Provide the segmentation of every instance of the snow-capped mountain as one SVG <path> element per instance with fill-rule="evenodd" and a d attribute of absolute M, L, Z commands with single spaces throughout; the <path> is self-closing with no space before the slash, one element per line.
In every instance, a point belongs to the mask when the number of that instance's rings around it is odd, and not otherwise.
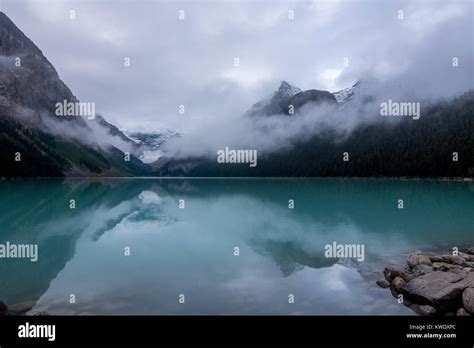
<path fill-rule="evenodd" d="M 275 92 L 273 97 L 272 100 L 284 100 L 288 99 L 303 91 L 299 88 L 291 85 L 286 81 L 282 81 L 278 90 L 278 91 Z"/>
<path fill-rule="evenodd" d="M 341 105 L 344 104 L 352 99 L 353 99 L 354 95 L 356 95 L 360 89 L 361 84 L 358 80 L 352 87 L 346 88 L 336 92 L 333 92 L 334 97 L 335 97 L 337 102 Z"/>
<path fill-rule="evenodd" d="M 297 87 L 290 85 L 287 81 L 282 81 L 280 85 L 278 90 L 274 92 L 273 96 L 269 99 L 261 101 L 253 105 L 250 110 L 249 113 L 253 115 L 259 114 L 262 115 L 270 115 L 283 113 L 287 111 L 290 99 L 294 96 L 302 91 Z"/>
<path fill-rule="evenodd" d="M 138 155 L 139 159 L 144 163 L 152 163 L 158 160 L 163 154 L 161 148 L 166 141 L 172 138 L 181 135 L 176 132 L 169 129 L 161 129 L 163 130 L 151 131 L 125 130 L 121 130 L 124 134 L 136 144 L 135 151 Z"/>
<path fill-rule="evenodd" d="M 375 88 L 377 82 L 364 80 L 360 81 L 359 79 L 352 87 L 343 89 L 339 91 L 332 93 L 336 99 L 341 109 L 349 106 L 349 104 L 353 104 L 352 102 L 356 100 L 363 105 L 374 101 L 373 90 L 377 89 Z M 350 107 L 358 107 L 355 105 L 351 105 Z"/>
<path fill-rule="evenodd" d="M 295 114 L 299 108 L 308 103 L 319 103 L 323 102 L 336 104 L 337 102 L 333 94 L 329 92 L 314 89 L 303 91 L 299 88 L 291 85 L 286 81 L 282 81 L 278 90 L 274 92 L 273 96 L 268 100 L 260 101 L 252 106 L 248 113 L 253 116 L 256 115 L 277 115 L 279 114 L 290 115 L 289 106 L 293 106 Z"/>

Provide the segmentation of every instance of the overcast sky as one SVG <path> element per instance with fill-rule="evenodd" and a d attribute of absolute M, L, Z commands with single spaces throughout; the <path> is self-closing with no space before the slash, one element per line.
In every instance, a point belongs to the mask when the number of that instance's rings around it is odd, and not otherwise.
<path fill-rule="evenodd" d="M 323 89 L 333 91 L 350 86 L 359 79 L 371 76 L 396 83 L 406 90 L 422 91 L 425 95 L 451 97 L 473 87 L 473 1 L 248 1 L 114 1 L 0 0 L 4 11 L 28 37 L 32 39 L 56 68 L 60 76 L 80 100 L 96 102 L 96 109 L 108 120 L 120 127 L 152 129 L 166 127 L 185 131 L 204 120 L 220 119 L 246 111 L 252 104 L 270 95 L 284 79 L 303 89 Z M 459 57 L 460 68 L 454 70 L 451 64 L 452 57 Z M 131 57 L 131 67 L 124 67 L 124 57 Z M 185 104 L 186 115 L 180 115 L 177 108 Z M 179 10 L 185 10 L 185 20 L 179 20 Z M 240 61 L 240 67 L 233 67 L 236 56 Z M 70 19 L 70 10 L 75 10 L 76 19 Z M 289 10 L 294 10 L 294 19 L 289 19 Z M 349 66 L 343 67 L 344 58 L 348 58 Z M 399 10 L 403 10 L 404 19 L 399 19 Z"/>

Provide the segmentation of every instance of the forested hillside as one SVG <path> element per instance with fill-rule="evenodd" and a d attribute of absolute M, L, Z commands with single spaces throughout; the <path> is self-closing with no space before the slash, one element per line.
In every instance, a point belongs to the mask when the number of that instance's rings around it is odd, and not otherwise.
<path fill-rule="evenodd" d="M 470 92 L 449 102 L 440 102 L 423 111 L 422 117 L 416 121 L 410 118 L 382 118 L 376 123 L 360 126 L 342 140 L 336 141 L 340 137 L 333 131 L 319 134 L 304 142 L 295 142 L 292 147 L 267 154 L 258 153 L 258 166 L 252 169 L 246 164 L 220 164 L 213 160 L 196 159 L 190 160 L 174 161 L 164 164 L 161 171 L 161 175 L 212 176 L 334 176 L 374 177 L 469 177 L 474 175 L 474 92 Z M 349 161 L 343 161 L 343 152 L 349 153 Z M 453 152 L 458 153 L 458 161 L 453 161 Z"/>

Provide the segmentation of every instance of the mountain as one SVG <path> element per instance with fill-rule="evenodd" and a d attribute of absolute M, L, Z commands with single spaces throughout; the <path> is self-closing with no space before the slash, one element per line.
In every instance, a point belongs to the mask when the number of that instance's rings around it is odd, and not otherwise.
<path fill-rule="evenodd" d="M 284 114 L 285 115 L 291 115 L 297 112 L 303 105 L 311 103 L 323 103 L 336 104 L 337 102 L 335 96 L 328 91 L 312 90 L 303 91 L 297 87 L 292 86 L 287 81 L 282 81 L 278 89 L 269 100 L 260 101 L 252 106 L 248 113 L 252 116 L 264 116 Z M 294 112 L 290 112 L 292 106 Z"/>
<path fill-rule="evenodd" d="M 420 177 L 424 178 L 455 177 L 474 177 L 474 91 L 470 91 L 450 101 L 441 100 L 423 107 L 422 117 L 417 120 L 409 118 L 387 118 L 376 116 L 372 122 L 361 122 L 350 132 L 342 134 L 335 127 L 322 130 L 308 138 L 295 139 L 292 145 L 268 152 L 258 152 L 258 165 L 253 169 L 247 164 L 219 164 L 215 158 L 160 159 L 160 174 L 164 176 L 179 176 L 202 177 L 215 176 L 224 177 L 249 176 L 266 177 L 290 177 L 294 176 L 313 177 Z M 362 116 L 369 111 L 359 106 L 374 100 L 365 92 L 364 83 L 357 83 L 350 88 L 331 94 L 331 98 L 322 90 L 314 94 L 311 90 L 297 93 L 292 95 L 280 93 L 281 87 L 270 101 L 262 104 L 259 109 L 252 107 L 252 117 L 268 117 L 267 110 L 279 104 L 271 102 L 277 95 L 282 100 L 295 103 L 296 109 L 315 101 L 315 108 L 321 99 L 341 109 L 348 110 Z M 350 161 L 344 162 L 342 156 L 346 151 L 350 156 Z M 454 151 L 458 156 L 458 161 L 453 160 Z M 357 99 L 363 103 L 351 103 Z M 282 107 L 279 114 L 285 114 Z"/>
<path fill-rule="evenodd" d="M 363 106 L 374 101 L 375 100 L 368 88 L 370 84 L 368 81 L 363 81 L 359 80 L 351 87 L 340 90 L 332 93 L 336 99 L 341 109 L 348 107 L 355 108 Z M 355 105 L 355 103 L 359 103 L 359 106 Z M 374 89 L 373 85 L 370 86 Z"/>
<path fill-rule="evenodd" d="M 302 91 L 300 89 L 291 85 L 287 81 L 282 81 L 278 90 L 274 92 L 273 96 L 270 99 L 261 101 L 253 105 L 249 111 L 249 115 L 272 115 L 276 114 L 287 113 L 291 98 Z"/>
<path fill-rule="evenodd" d="M 156 131 L 141 131 L 123 130 L 122 132 L 130 139 L 136 144 L 136 153 L 138 153 L 138 156 L 143 163 L 151 163 L 156 162 L 159 158 L 163 156 L 161 149 L 165 142 L 175 137 L 182 136 L 178 133 L 169 129 L 163 129 Z"/>
<path fill-rule="evenodd" d="M 339 104 L 344 104 L 349 101 L 353 99 L 354 95 L 359 92 L 357 91 L 360 89 L 361 83 L 362 82 L 358 81 L 351 87 L 343 89 L 333 93 L 334 96 L 336 100 Z"/>
<path fill-rule="evenodd" d="M 133 155 L 136 149 L 133 141 L 98 114 L 89 117 L 77 116 L 56 116 L 57 103 L 69 103 L 76 106 L 80 102 L 60 78 L 54 67 L 35 44 L 2 12 L 0 12 L 0 139 L 2 168 L 0 172 L 0 177 L 29 176 L 110 176 L 137 175 L 149 173 L 151 169 Z M 131 152 L 130 161 L 126 160 L 125 152 Z"/>
<path fill-rule="evenodd" d="M 160 148 L 166 140 L 178 135 L 167 132 L 123 132 L 96 112 L 92 118 L 74 113 L 57 116 L 58 104 L 87 104 L 77 98 L 61 79 L 54 67 L 37 46 L 0 11 L 0 148 L 0 177 L 108 176 L 279 176 L 438 177 L 470 177 L 474 175 L 474 128 L 474 91 L 449 101 L 441 101 L 423 107 L 421 119 L 375 117 L 373 122 L 360 122 L 349 132 L 341 133 L 337 128 L 339 123 L 350 122 L 349 118 L 333 118 L 337 112 L 349 112 L 367 121 L 368 105 L 373 99 L 367 92 L 367 81 L 359 82 L 351 87 L 334 93 L 314 89 L 303 91 L 283 80 L 271 97 L 252 106 L 246 114 L 255 127 L 281 117 L 291 117 L 290 122 L 299 122 L 301 114 L 309 115 L 323 105 L 331 110 L 324 121 L 333 121 L 315 134 L 292 138 L 291 146 L 276 148 L 264 153 L 258 152 L 258 167 L 252 168 L 245 164 L 231 165 L 216 162 L 216 158 L 193 157 L 176 159 L 163 157 Z M 343 152 L 350 153 L 350 161 L 342 161 Z M 453 161 L 453 152 L 458 153 L 458 161 Z M 271 133 L 272 126 L 264 130 Z"/>
<path fill-rule="evenodd" d="M 296 113 L 299 109 L 305 105 L 309 104 L 313 104 L 326 103 L 330 105 L 336 105 L 337 103 L 336 99 L 335 99 L 334 95 L 327 91 L 324 91 L 312 89 L 313 90 L 307 90 L 299 93 L 293 96 L 290 100 L 290 105 L 293 105 Z"/>

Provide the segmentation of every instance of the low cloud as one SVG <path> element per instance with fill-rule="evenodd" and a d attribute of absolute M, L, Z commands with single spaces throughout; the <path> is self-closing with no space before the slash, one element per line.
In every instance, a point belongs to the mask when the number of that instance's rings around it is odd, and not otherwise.
<path fill-rule="evenodd" d="M 406 100 L 428 104 L 441 98 L 449 99 L 473 88 L 473 7 L 469 1 L 455 0 L 444 1 L 400 0 L 382 2 L 373 0 L 357 1 L 280 1 L 275 3 L 242 1 L 236 2 L 202 1 L 198 2 L 138 1 L 111 2 L 3 0 L 4 11 L 42 50 L 80 100 L 95 100 L 98 110 L 106 119 L 120 128 L 173 129 L 184 135 L 167 142 L 164 154 L 193 155 L 215 155 L 216 150 L 224 147 L 253 148 L 272 151 L 332 127 L 342 136 L 361 123 L 377 119 L 375 115 L 380 100 Z M 245 116 L 245 112 L 256 102 L 272 95 L 281 80 L 287 80 L 303 90 L 316 89 L 335 91 L 350 86 L 359 80 L 366 82 L 367 91 L 375 102 L 341 109 L 327 106 L 308 108 L 294 117 L 272 117 L 253 119 Z M 125 57 L 130 57 L 131 65 L 128 69 L 122 64 Z M 186 20 L 178 20 L 179 10 L 185 10 Z M 178 112 L 179 105 L 185 105 L 186 113 L 182 115 Z M 76 10 L 76 20 L 69 19 L 70 10 Z M 453 58 L 458 58 L 459 67 L 452 67 Z M 239 58 L 239 67 L 233 66 L 235 57 Z M 294 12 L 294 19 L 289 19 L 289 10 Z M 100 131 L 92 137 L 101 138 Z"/>

